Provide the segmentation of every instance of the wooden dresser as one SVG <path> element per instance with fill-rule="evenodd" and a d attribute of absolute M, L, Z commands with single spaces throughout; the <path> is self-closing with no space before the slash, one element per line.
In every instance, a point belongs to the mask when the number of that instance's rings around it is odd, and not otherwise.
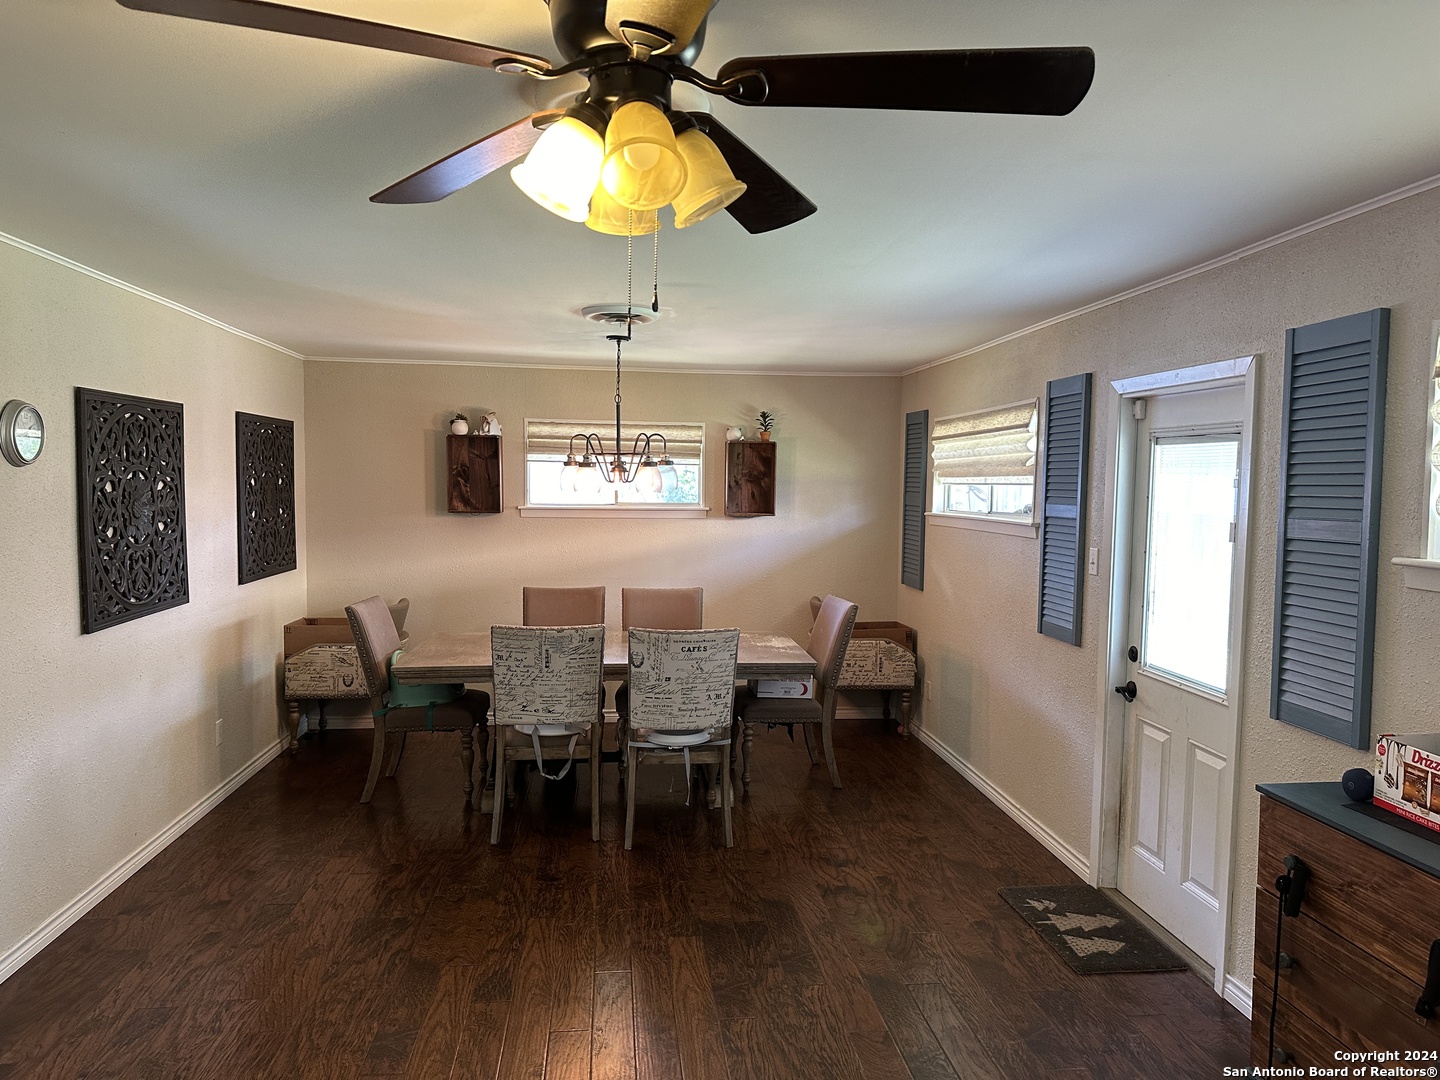
<path fill-rule="evenodd" d="M 1440 936 L 1440 832 L 1434 841 L 1351 807 L 1338 782 L 1260 785 L 1261 800 L 1251 1047 L 1251 1064 L 1266 1065 L 1278 907 L 1275 879 L 1285 873 L 1284 857 L 1297 854 L 1312 871 L 1299 916 L 1284 919 L 1282 951 L 1293 962 L 1280 972 L 1274 1064 L 1329 1068 L 1347 1065 L 1337 1051 L 1400 1051 L 1402 1058 L 1387 1065 L 1440 1066 L 1428 1053 L 1420 1060 L 1404 1061 L 1403 1051 L 1440 1051 L 1440 1017 L 1425 1021 L 1414 1012 L 1424 985 L 1431 943 Z"/>

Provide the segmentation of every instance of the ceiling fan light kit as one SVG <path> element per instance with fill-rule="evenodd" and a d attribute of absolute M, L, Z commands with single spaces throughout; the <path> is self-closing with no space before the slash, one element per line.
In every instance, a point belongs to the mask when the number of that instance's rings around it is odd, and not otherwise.
<path fill-rule="evenodd" d="M 687 166 L 687 180 L 679 195 L 673 200 L 676 228 L 685 228 L 704 220 L 730 205 L 746 191 L 747 185 L 737 179 L 715 143 L 695 126 L 694 122 L 685 117 L 688 127 L 677 135 L 679 151 Z"/>
<path fill-rule="evenodd" d="M 606 130 L 605 157 L 601 172 L 601 182 L 612 197 L 622 205 L 635 210 L 657 210 L 669 204 L 680 192 L 686 180 L 686 165 L 681 157 L 670 122 L 658 108 L 644 101 L 630 101 L 618 107 Z"/>
<path fill-rule="evenodd" d="M 584 223 L 592 230 L 609 235 L 626 236 L 643 236 L 658 232 L 660 226 L 659 213 L 655 210 L 636 211 L 624 206 L 614 199 L 602 185 L 596 185 L 591 198 L 589 215 Z"/>
<path fill-rule="evenodd" d="M 511 170 L 511 176 L 516 185 L 535 202 L 561 217 L 574 222 L 585 222 L 590 210 L 591 194 L 595 190 L 605 155 L 605 146 L 600 133 L 584 114 L 577 115 L 582 109 L 599 110 L 587 105 L 574 107 L 545 130 L 525 159 Z"/>
<path fill-rule="evenodd" d="M 715 118 L 703 112 L 673 112 L 671 89 L 676 80 L 748 107 L 814 107 L 1065 115 L 1078 106 L 1094 80 L 1095 54 L 1085 47 L 872 52 L 734 58 L 712 79 L 695 70 L 713 0 L 548 0 L 552 34 L 565 63 L 559 66 L 527 53 L 265 0 L 116 0 L 125 8 L 430 57 L 546 81 L 580 71 L 590 79 L 588 89 L 560 120 L 550 110 L 534 113 L 428 165 L 370 198 L 377 203 L 434 202 L 525 156 L 511 176 L 531 198 L 569 220 L 588 222 L 595 215 L 590 196 L 601 187 L 621 206 L 644 215 L 676 200 L 676 227 L 686 227 L 724 209 L 751 234 L 791 226 L 815 212 L 816 206 Z M 615 219 L 607 208 L 599 220 Z"/>

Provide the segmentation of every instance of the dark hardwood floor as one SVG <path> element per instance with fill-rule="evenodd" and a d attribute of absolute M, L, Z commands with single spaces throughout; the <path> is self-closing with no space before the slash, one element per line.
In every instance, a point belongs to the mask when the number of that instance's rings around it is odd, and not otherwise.
<path fill-rule="evenodd" d="M 663 768 L 644 771 L 634 851 L 624 852 L 615 767 L 606 765 L 603 841 L 590 842 L 586 801 L 569 788 L 532 782 L 492 850 L 486 815 L 462 812 L 455 735 L 413 736 L 396 781 L 382 780 L 370 806 L 357 803 L 369 757 L 369 732 L 330 732 L 268 766 L 0 987 L 0 1078 L 428 1077 L 632 1080 L 878 1080 L 1011 1077 L 1215 1077 L 1246 1060 L 1248 1022 L 1192 973 L 1075 976 L 995 893 L 1008 884 L 1074 881 L 1070 872 L 917 741 L 900 739 L 871 722 L 843 722 L 835 738 L 846 788 L 838 791 L 779 730 L 758 735 L 752 794 L 735 807 L 736 848 L 723 849 L 718 812 L 686 805 Z"/>

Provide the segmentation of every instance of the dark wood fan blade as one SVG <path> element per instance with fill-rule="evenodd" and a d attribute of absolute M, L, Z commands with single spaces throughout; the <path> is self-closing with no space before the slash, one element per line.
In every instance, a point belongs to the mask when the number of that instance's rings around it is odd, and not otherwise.
<path fill-rule="evenodd" d="M 688 114 L 702 131 L 712 139 L 736 177 L 747 185 L 747 191 L 725 209 L 749 232 L 755 234 L 771 231 L 793 224 L 816 212 L 817 207 L 710 114 L 696 112 Z"/>
<path fill-rule="evenodd" d="M 824 107 L 1063 115 L 1073 110 L 1087 94 L 1094 76 L 1094 54 L 1088 47 L 996 50 L 969 50 L 747 57 L 731 60 L 719 70 L 719 81 L 741 80 L 729 96 L 745 105 Z"/>
<path fill-rule="evenodd" d="M 541 70 L 550 70 L 550 61 L 524 53 L 389 25 L 370 22 L 325 12 L 287 6 L 262 0 L 117 0 L 124 6 L 132 9 L 383 49 L 490 68 L 510 62 Z"/>
<path fill-rule="evenodd" d="M 378 203 L 403 204 L 436 202 L 525 155 L 540 137 L 542 127 L 564 115 L 562 110 L 548 110 L 535 113 L 496 131 L 416 172 L 370 197 L 370 201 Z"/>

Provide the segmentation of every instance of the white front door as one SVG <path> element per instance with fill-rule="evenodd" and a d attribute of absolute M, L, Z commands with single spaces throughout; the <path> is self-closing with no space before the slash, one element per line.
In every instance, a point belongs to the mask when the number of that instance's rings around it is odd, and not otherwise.
<path fill-rule="evenodd" d="M 1147 398 L 1137 432 L 1133 515 L 1127 680 L 1134 697 L 1127 706 L 1118 885 L 1122 892 L 1218 971 L 1223 965 L 1222 901 L 1229 886 L 1229 853 L 1238 717 L 1231 685 L 1232 607 L 1243 570 L 1234 560 L 1244 391 L 1237 386 Z"/>

